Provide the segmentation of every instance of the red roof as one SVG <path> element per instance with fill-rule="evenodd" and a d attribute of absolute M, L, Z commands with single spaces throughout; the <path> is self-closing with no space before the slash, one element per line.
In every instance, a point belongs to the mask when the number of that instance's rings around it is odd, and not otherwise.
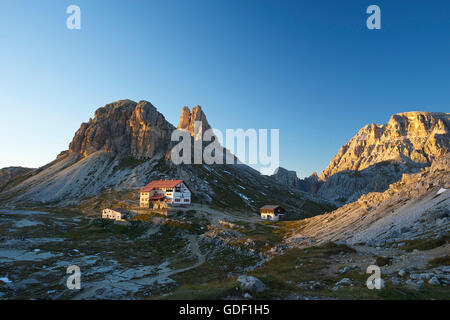
<path fill-rule="evenodd" d="M 140 192 L 149 192 L 154 189 L 157 188 L 172 188 L 179 184 L 180 183 L 185 181 L 182 180 L 156 180 L 158 181 L 153 181 L 148 184 L 142 188 L 141 187 Z M 186 182 L 185 185 L 187 186 Z"/>

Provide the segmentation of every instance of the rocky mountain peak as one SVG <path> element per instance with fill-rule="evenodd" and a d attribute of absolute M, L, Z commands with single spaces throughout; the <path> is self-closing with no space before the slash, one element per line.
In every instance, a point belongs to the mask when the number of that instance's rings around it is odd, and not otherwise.
<path fill-rule="evenodd" d="M 177 127 L 178 129 L 183 130 L 190 132 L 191 136 L 196 139 L 200 139 L 200 135 L 204 133 L 207 130 L 211 128 L 207 120 L 206 116 L 199 105 L 198 105 L 192 109 L 192 114 L 189 108 L 185 106 L 182 109 L 179 123 Z M 195 136 L 195 121 L 201 121 L 202 123 L 199 129 L 197 136 Z"/>
<path fill-rule="evenodd" d="M 433 160 L 442 156 L 450 151 L 450 113 L 424 112 L 407 112 L 393 115 L 387 125 L 367 125 L 358 132 L 350 141 L 343 145 L 338 153 L 331 161 L 329 165 L 322 173 L 320 177 L 323 181 L 337 172 L 346 171 L 359 171 L 381 162 L 392 161 L 422 166 L 430 165 Z"/>
<path fill-rule="evenodd" d="M 146 101 L 135 102 L 130 100 L 120 100 L 106 105 L 97 110 L 93 119 L 90 119 L 88 123 L 82 123 L 69 146 L 69 152 L 74 153 L 78 153 L 84 157 L 101 150 L 107 151 L 112 153 L 131 156 L 138 159 L 145 158 L 150 158 L 159 152 L 166 152 L 170 138 L 171 132 L 175 129 L 151 103 Z"/>
<path fill-rule="evenodd" d="M 432 134 L 430 133 L 449 134 L 448 129 L 450 125 L 450 113 L 424 112 L 407 112 L 393 115 L 390 119 L 385 129 L 392 134 L 391 135 L 399 137 L 408 136 L 415 136 L 422 137 Z"/>
<path fill-rule="evenodd" d="M 282 167 L 278 167 L 275 171 L 272 177 L 280 183 L 286 185 L 297 187 L 299 186 L 299 179 L 295 171 L 291 171 L 286 169 Z"/>

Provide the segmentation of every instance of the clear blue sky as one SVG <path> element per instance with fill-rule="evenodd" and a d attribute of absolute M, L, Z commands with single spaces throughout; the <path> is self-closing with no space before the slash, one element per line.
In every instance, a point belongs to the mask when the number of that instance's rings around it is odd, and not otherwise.
<path fill-rule="evenodd" d="M 299 176 L 322 171 L 341 146 L 367 123 L 386 123 L 391 114 L 415 110 L 450 112 L 450 1 L 299 1 L 256 0 L 128 1 L 47 0 L 39 1 L 2 0 L 0 4 L 0 94 L 0 167 L 15 165 L 38 167 L 54 159 L 59 152 L 66 149 L 79 125 L 90 118 L 98 107 L 119 99 L 147 100 L 153 103 L 172 124 L 177 124 L 182 106 L 202 105 L 211 125 L 217 128 L 280 128 L 280 161 L 282 166 L 297 171 Z M 82 30 L 67 30 L 66 25 L 66 9 L 71 3 L 81 7 Z M 381 7 L 382 30 L 366 29 L 366 7 L 374 3 Z"/>

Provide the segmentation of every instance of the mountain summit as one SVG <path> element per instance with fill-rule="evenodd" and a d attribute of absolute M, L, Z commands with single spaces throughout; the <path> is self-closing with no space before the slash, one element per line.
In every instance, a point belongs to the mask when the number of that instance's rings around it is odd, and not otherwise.
<path fill-rule="evenodd" d="M 419 166 L 429 166 L 433 160 L 442 156 L 450 151 L 450 113 L 416 112 L 407 112 L 393 115 L 387 125 L 367 125 L 358 132 L 350 141 L 343 145 L 338 153 L 331 161 L 329 165 L 319 177 L 324 180 L 336 173 L 347 170 L 354 171 L 360 171 L 378 163 L 389 161 L 401 162 Z"/>
<path fill-rule="evenodd" d="M 90 155 L 98 151 L 106 151 L 116 155 L 128 155 L 137 159 L 144 159 L 153 157 L 159 152 L 167 152 L 169 145 L 171 132 L 175 129 L 155 107 L 150 102 L 144 101 L 136 102 L 129 100 L 122 100 L 105 105 L 98 109 L 95 113 L 94 119 L 90 119 L 88 123 L 82 123 L 69 146 L 69 152 L 74 153 L 78 153 L 85 157 Z"/>
<path fill-rule="evenodd" d="M 189 107 L 184 106 L 182 110 L 179 123 L 177 127 L 178 129 L 188 131 L 195 140 L 199 140 L 202 136 L 205 131 L 211 128 L 206 118 L 206 116 L 203 112 L 200 106 L 197 106 L 192 109 L 192 114 Z M 199 132 L 195 132 L 195 121 L 201 122 L 201 126 L 197 130 Z"/>
<path fill-rule="evenodd" d="M 337 206 L 357 200 L 362 195 L 371 192 L 382 192 L 388 189 L 390 184 L 400 180 L 403 174 L 415 173 L 424 167 L 430 166 L 433 161 L 447 155 L 450 150 L 450 113 L 424 112 L 407 112 L 393 115 L 386 125 L 371 124 L 364 127 L 340 149 L 320 176 L 314 175 L 305 179 L 298 179 L 294 172 L 281 168 L 272 176 L 275 180 L 314 194 L 318 194 L 327 199 L 334 201 Z"/>

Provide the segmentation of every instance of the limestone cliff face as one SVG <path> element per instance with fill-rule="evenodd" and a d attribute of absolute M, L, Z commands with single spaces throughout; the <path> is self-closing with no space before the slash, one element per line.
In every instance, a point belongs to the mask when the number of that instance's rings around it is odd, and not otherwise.
<path fill-rule="evenodd" d="M 138 159 L 150 158 L 160 152 L 166 152 L 169 144 L 172 131 L 175 129 L 153 105 L 146 101 L 135 102 L 130 100 L 121 100 L 107 105 L 98 109 L 95 113 L 94 119 L 90 119 L 88 123 L 83 123 L 70 144 L 69 148 L 69 152 L 74 153 L 78 153 L 85 157 L 93 153 L 101 150 L 110 152 L 116 155 L 128 155 Z"/>
<path fill-rule="evenodd" d="M 271 177 L 280 183 L 285 185 L 299 189 L 302 191 L 313 193 L 317 193 L 317 191 L 322 183 L 319 179 L 316 172 L 313 172 L 310 176 L 303 179 L 299 179 L 295 171 L 291 171 L 281 167 L 279 167 Z"/>
<path fill-rule="evenodd" d="M 185 106 L 182 110 L 179 123 L 177 127 L 179 129 L 188 131 L 195 140 L 199 140 L 205 131 L 211 128 L 207 120 L 206 116 L 203 112 L 200 106 L 197 106 L 192 109 L 192 114 L 189 108 Z M 197 132 L 195 132 L 195 122 L 200 120 L 201 124 Z"/>
<path fill-rule="evenodd" d="M 189 130 L 191 119 L 191 113 L 189 107 L 185 106 L 182 109 L 180 118 L 179 123 L 177 127 L 178 129 L 190 131 Z"/>
<path fill-rule="evenodd" d="M 280 167 L 278 168 L 277 168 L 272 176 L 272 177 L 280 183 L 286 185 L 298 188 L 299 186 L 299 179 L 295 171 L 290 171 L 284 168 Z"/>
<path fill-rule="evenodd" d="M 418 112 L 408 112 L 393 115 L 387 125 L 368 125 L 361 129 L 356 136 L 343 146 L 320 176 L 321 180 L 325 180 L 336 173 L 344 171 L 360 171 L 381 162 L 392 161 L 422 166 L 428 166 L 435 159 L 447 154 L 450 149 L 450 113 Z"/>
<path fill-rule="evenodd" d="M 387 125 L 368 125 L 361 129 L 358 134 L 343 146 L 324 171 L 319 178 L 314 175 L 305 179 L 298 179 L 295 172 L 281 168 L 271 177 L 280 182 L 295 187 L 301 190 L 319 195 L 339 205 L 355 201 L 361 196 L 370 192 L 383 192 L 388 189 L 391 184 L 400 180 L 403 174 L 417 173 L 424 167 L 429 166 L 433 161 L 449 154 L 450 148 L 450 113 L 418 112 L 407 112 L 393 115 Z"/>

